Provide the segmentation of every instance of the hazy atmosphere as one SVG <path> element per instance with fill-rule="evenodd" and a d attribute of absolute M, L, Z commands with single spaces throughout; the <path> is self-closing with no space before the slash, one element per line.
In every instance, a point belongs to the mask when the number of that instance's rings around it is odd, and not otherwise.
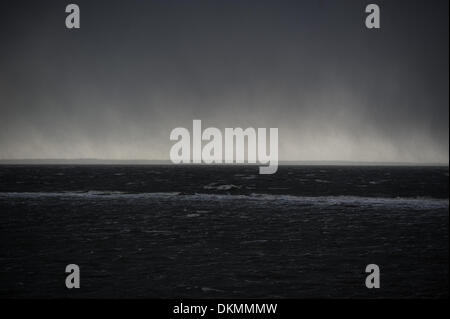
<path fill-rule="evenodd" d="M 366 3 L 357 1 L 75 1 L 81 9 L 81 29 L 71 30 L 65 28 L 65 6 L 70 2 L 58 1 L 5 1 L 0 16 L 0 159 L 75 159 L 86 158 L 109 159 L 168 159 L 172 143 L 168 138 L 172 129 L 181 126 L 192 129 L 192 119 L 200 119 L 205 127 L 279 127 L 279 160 L 326 160 L 435 163 L 449 163 L 449 84 L 448 1 L 374 1 L 381 7 L 381 30 L 368 30 L 364 24 Z"/>

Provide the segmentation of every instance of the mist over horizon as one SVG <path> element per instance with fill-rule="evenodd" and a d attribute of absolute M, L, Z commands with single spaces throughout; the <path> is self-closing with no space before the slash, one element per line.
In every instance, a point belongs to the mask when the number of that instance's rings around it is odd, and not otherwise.
<path fill-rule="evenodd" d="M 448 1 L 380 1 L 375 1 L 381 7 L 381 30 L 367 30 L 364 25 L 366 3 L 359 1 L 189 1 L 126 1 L 80 1 L 81 30 L 65 29 L 65 3 L 54 1 L 8 1 L 0 15 L 0 38 L 4 49 L 0 53 L 0 160 L 33 159 L 169 160 L 169 149 L 175 143 L 169 140 L 170 131 L 178 126 L 192 130 L 192 120 L 201 119 L 203 128 L 248 127 L 275 127 L 279 129 L 279 161 L 337 161 L 366 162 L 449 163 L 449 125 Z"/>

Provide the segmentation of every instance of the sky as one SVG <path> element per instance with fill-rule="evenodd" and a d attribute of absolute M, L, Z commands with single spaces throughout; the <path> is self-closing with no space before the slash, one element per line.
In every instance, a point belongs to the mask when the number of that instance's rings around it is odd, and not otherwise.
<path fill-rule="evenodd" d="M 141 1 L 137 0 L 72 1 L 80 6 L 82 28 L 69 30 L 65 25 L 65 6 L 72 2 L 43 0 L 35 1 L 5 0 L 0 13 L 0 159 L 72 159 L 89 158 L 127 160 L 132 159 L 167 159 L 173 142 L 169 140 L 170 131 L 178 126 L 192 130 L 192 120 L 201 119 L 203 127 L 275 127 L 279 129 L 279 160 L 449 163 L 449 39 L 448 0 L 410 1 L 310 0 L 306 1 L 264 0 L 176 0 Z M 365 6 L 369 3 L 377 3 L 381 10 L 381 29 L 365 28 Z"/>

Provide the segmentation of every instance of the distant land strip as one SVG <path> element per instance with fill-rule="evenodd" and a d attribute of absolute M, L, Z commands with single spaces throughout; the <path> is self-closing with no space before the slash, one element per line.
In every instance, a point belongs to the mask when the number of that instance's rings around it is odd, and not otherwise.
<path fill-rule="evenodd" d="M 83 159 L 0 159 L 0 165 L 175 165 L 169 160 L 146 160 L 142 159 L 128 160 L 104 159 L 94 159 L 87 158 Z M 323 166 L 406 166 L 449 166 L 449 163 L 431 163 L 409 162 L 381 162 L 359 161 L 342 161 L 338 160 L 334 161 L 294 161 L 280 161 L 278 165 L 285 165 L 308 166 L 312 165 Z M 258 164 L 182 164 L 188 166 L 197 166 L 201 165 L 210 166 L 231 166 L 235 165 L 240 166 L 255 166 Z"/>

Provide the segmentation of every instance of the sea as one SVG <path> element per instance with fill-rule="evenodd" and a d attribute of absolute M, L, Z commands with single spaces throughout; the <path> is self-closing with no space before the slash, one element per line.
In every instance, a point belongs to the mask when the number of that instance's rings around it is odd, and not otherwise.
<path fill-rule="evenodd" d="M 449 166 L 346 166 L 338 165 L 280 166 L 277 173 L 272 175 L 258 175 L 258 166 L 132 165 L 0 165 L 0 297 L 7 298 L 412 298 L 448 298 L 449 284 L 449 196 Z M 66 267 L 74 263 L 80 268 L 80 289 L 66 288 Z M 366 266 L 375 263 L 380 269 L 380 288 L 369 289 L 366 285 Z"/>

